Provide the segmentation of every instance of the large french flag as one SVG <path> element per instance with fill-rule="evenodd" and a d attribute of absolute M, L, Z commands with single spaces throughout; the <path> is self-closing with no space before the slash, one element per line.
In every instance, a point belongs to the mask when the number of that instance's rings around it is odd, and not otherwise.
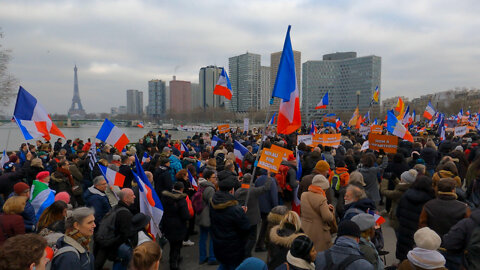
<path fill-rule="evenodd" d="M 129 142 L 129 140 L 125 134 L 117 127 L 110 121 L 106 118 L 100 129 L 96 137 L 96 138 L 109 144 L 112 145 L 119 150 L 122 150 Z"/>
<path fill-rule="evenodd" d="M 164 210 L 163 206 L 160 200 L 153 187 L 146 176 L 144 171 L 139 161 L 137 156 L 135 156 L 136 172 L 133 172 L 135 181 L 137 182 L 139 189 L 139 196 L 140 212 L 151 217 L 150 224 L 150 231 L 155 238 L 157 235 L 161 236 L 161 232 L 158 226 L 161 222 Z"/>
<path fill-rule="evenodd" d="M 432 119 L 435 114 L 435 110 L 432 104 L 430 103 L 432 102 L 429 102 L 424 112 L 423 116 L 429 120 L 433 120 Z"/>
<path fill-rule="evenodd" d="M 41 104 L 27 91 L 20 85 L 18 93 L 14 113 L 14 117 L 16 122 L 20 128 L 26 140 L 42 137 L 47 140 L 51 140 L 50 134 L 65 138 L 64 134 L 60 130 L 52 121 L 50 116 Z"/>
<path fill-rule="evenodd" d="M 389 111 L 388 113 L 387 120 L 387 130 L 392 133 L 392 134 L 401 138 L 408 141 L 413 142 L 413 137 L 409 131 L 405 128 L 399 120 L 398 122 L 398 120 L 393 112 Z"/>
<path fill-rule="evenodd" d="M 290 32 L 291 26 L 289 25 L 288 27 L 283 49 L 279 65 L 275 83 L 272 94 L 272 98 L 277 97 L 282 99 L 279 110 L 277 125 L 277 134 L 291 134 L 301 127 L 301 118 L 299 94 L 299 90 L 297 87 L 294 57 L 290 37 Z"/>
<path fill-rule="evenodd" d="M 123 187 L 125 178 L 125 176 L 109 168 L 99 164 L 98 165 L 109 186 L 114 186 Z"/>
<path fill-rule="evenodd" d="M 409 105 L 408 105 L 406 110 L 405 111 L 404 115 L 402 119 L 402 124 L 404 125 L 409 123 L 410 118 L 409 109 Z"/>
<path fill-rule="evenodd" d="M 216 147 L 219 144 L 223 143 L 223 139 L 222 141 L 218 136 L 214 135 L 213 136 L 211 140 L 211 145 L 212 147 Z"/>
<path fill-rule="evenodd" d="M 237 164 L 241 165 L 243 161 L 245 155 L 249 152 L 248 149 L 236 140 L 234 142 L 234 156 L 235 154 Z"/>
<path fill-rule="evenodd" d="M 227 74 L 224 68 L 222 68 L 222 71 L 220 75 L 216 85 L 214 89 L 213 94 L 216 95 L 224 96 L 226 99 L 231 100 L 233 93 L 231 84 Z"/>
<path fill-rule="evenodd" d="M 326 92 L 326 93 L 323 97 L 321 101 L 319 102 L 315 108 L 316 109 L 326 109 L 326 108 L 329 103 L 328 94 L 328 92 Z"/>
<path fill-rule="evenodd" d="M 187 170 L 189 180 L 192 186 L 195 190 L 198 190 L 198 186 L 197 182 L 193 176 L 190 172 L 191 171 Z"/>

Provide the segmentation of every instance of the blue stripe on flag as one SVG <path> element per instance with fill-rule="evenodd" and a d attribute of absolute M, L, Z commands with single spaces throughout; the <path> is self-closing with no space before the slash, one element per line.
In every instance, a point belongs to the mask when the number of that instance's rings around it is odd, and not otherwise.
<path fill-rule="evenodd" d="M 96 137 L 98 139 L 104 142 L 105 142 L 112 130 L 115 126 L 112 122 L 107 119 L 106 118 L 104 122 L 101 127 Z"/>

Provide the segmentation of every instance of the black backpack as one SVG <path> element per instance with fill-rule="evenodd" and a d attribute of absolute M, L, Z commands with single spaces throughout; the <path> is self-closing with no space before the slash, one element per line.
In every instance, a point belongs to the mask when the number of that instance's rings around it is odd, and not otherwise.
<path fill-rule="evenodd" d="M 471 270 L 475 270 L 480 269 L 480 224 L 477 224 L 475 228 L 474 228 L 469 241 L 465 250 L 464 263 L 465 268 Z"/>
<path fill-rule="evenodd" d="M 130 211 L 124 207 L 115 207 L 109 211 L 103 218 L 99 226 L 99 228 L 95 236 L 95 242 L 99 244 L 103 247 L 109 247 L 113 245 L 117 241 L 119 236 L 115 236 L 115 229 L 116 217 L 119 211 Z"/>
<path fill-rule="evenodd" d="M 336 265 L 333 262 L 332 256 L 330 250 L 326 250 L 324 253 L 326 264 L 324 269 L 335 270 L 344 270 L 352 263 L 356 261 L 361 259 L 365 259 L 363 256 L 359 255 L 354 255 L 352 254 L 346 257 L 340 264 Z"/>

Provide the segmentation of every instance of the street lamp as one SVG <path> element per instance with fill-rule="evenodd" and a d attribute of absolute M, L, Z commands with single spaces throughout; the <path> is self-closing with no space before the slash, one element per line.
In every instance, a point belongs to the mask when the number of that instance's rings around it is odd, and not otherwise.
<path fill-rule="evenodd" d="M 359 106 L 359 97 L 361 92 L 359 91 L 356 92 L 357 100 L 357 109 Z"/>

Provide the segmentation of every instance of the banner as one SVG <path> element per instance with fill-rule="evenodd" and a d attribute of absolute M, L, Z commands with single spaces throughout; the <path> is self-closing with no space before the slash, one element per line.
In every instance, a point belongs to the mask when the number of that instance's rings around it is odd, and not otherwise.
<path fill-rule="evenodd" d="M 368 135 L 370 132 L 371 128 L 368 126 L 361 126 L 359 131 L 360 135 L 364 136 L 368 136 Z"/>
<path fill-rule="evenodd" d="M 293 151 L 289 150 L 285 148 L 283 148 L 279 146 L 272 144 L 270 148 L 272 150 L 273 150 L 284 153 L 283 154 L 282 159 L 286 161 L 288 160 L 288 157 L 289 155 L 293 155 Z"/>
<path fill-rule="evenodd" d="M 303 142 L 304 143 L 308 146 L 311 146 L 313 144 L 312 135 L 297 135 L 297 145 Z"/>
<path fill-rule="evenodd" d="M 373 125 L 371 126 L 371 130 L 370 132 L 374 134 L 381 134 L 383 130 L 383 126 L 381 125 Z"/>
<path fill-rule="evenodd" d="M 244 126 L 243 130 L 244 132 L 248 132 L 249 128 L 249 118 L 244 118 Z"/>
<path fill-rule="evenodd" d="M 262 154 L 258 162 L 257 166 L 265 169 L 272 172 L 277 173 L 282 160 L 283 152 L 275 151 L 277 150 L 267 149 L 262 149 Z"/>
<path fill-rule="evenodd" d="M 387 135 L 375 134 L 371 133 L 368 138 L 369 146 L 370 149 L 378 151 L 381 149 L 383 149 L 385 153 L 395 153 L 397 152 L 398 142 L 398 137 L 396 136 Z"/>
<path fill-rule="evenodd" d="M 460 137 L 464 136 L 467 132 L 467 126 L 457 126 L 456 128 L 455 126 L 454 132 L 454 136 L 458 136 Z"/>
<path fill-rule="evenodd" d="M 324 146 L 338 147 L 340 145 L 341 135 L 340 133 L 335 133 L 337 134 L 315 134 L 313 137 L 313 146 L 318 146 L 316 145 L 320 144 Z"/>
<path fill-rule="evenodd" d="M 226 133 L 230 131 L 230 129 L 229 124 L 225 124 L 223 125 L 219 125 L 217 128 L 219 133 Z"/>

